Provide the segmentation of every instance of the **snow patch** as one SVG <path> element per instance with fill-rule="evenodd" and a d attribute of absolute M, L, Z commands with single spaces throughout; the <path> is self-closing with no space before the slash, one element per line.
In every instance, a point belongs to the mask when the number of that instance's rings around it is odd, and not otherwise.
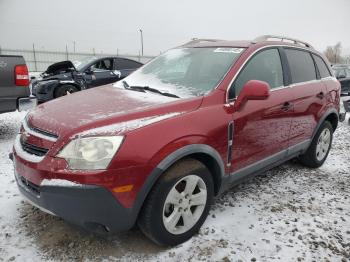
<path fill-rule="evenodd" d="M 51 186 L 68 187 L 83 187 L 84 185 L 78 183 L 63 179 L 45 179 L 41 182 L 40 186 Z"/>
<path fill-rule="evenodd" d="M 17 135 L 14 144 L 14 148 L 18 156 L 23 159 L 29 162 L 36 163 L 37 163 L 41 162 L 44 158 L 45 157 L 38 156 L 31 154 L 28 153 L 22 149 L 22 146 L 20 142 L 20 135 Z"/>
<path fill-rule="evenodd" d="M 100 135 L 111 134 L 111 133 L 115 134 L 119 134 L 136 129 L 155 123 L 181 114 L 183 112 L 174 112 L 176 113 L 172 113 L 161 115 L 159 115 L 148 117 L 132 120 L 120 123 L 104 126 L 88 130 L 80 133 L 74 136 L 85 136 Z"/>

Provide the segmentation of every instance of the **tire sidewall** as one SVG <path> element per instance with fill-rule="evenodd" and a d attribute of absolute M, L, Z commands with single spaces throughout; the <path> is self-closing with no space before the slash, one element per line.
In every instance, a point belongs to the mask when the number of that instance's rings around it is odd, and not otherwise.
<path fill-rule="evenodd" d="M 329 153 L 332 146 L 333 136 L 333 130 L 332 125 L 328 122 L 327 121 L 323 123 L 317 132 L 315 138 L 313 142 L 313 152 L 312 150 L 314 160 L 317 164 L 317 165 L 321 166 L 325 161 L 327 158 Z M 330 132 L 330 144 L 327 152 L 323 159 L 320 161 L 318 160 L 316 155 L 317 147 L 317 143 L 321 134 L 325 129 L 328 129 Z"/>
<path fill-rule="evenodd" d="M 65 94 L 63 95 L 62 93 L 67 93 L 62 90 L 64 90 L 68 91 L 68 89 L 72 88 L 76 90 L 73 93 L 78 91 L 78 88 L 73 85 L 60 85 L 62 86 L 58 86 L 54 91 L 54 97 L 56 98 L 61 97 L 67 95 Z"/>
<path fill-rule="evenodd" d="M 197 168 L 197 169 L 189 171 L 179 176 L 175 177 L 167 177 L 162 180 L 162 185 L 159 189 L 156 196 L 157 201 L 154 203 L 152 223 L 153 231 L 156 235 L 156 239 L 161 243 L 165 243 L 167 245 L 175 245 L 183 242 L 191 238 L 194 234 L 198 232 L 200 228 L 206 219 L 208 215 L 213 198 L 214 194 L 214 188 L 212 178 L 210 172 L 205 168 Z M 203 180 L 206 185 L 207 189 L 207 202 L 202 214 L 198 221 L 196 223 L 191 229 L 184 233 L 176 235 L 171 233 L 165 228 L 163 220 L 163 214 L 164 204 L 168 194 L 175 184 L 182 179 L 189 175 L 195 175 L 199 177 Z"/>

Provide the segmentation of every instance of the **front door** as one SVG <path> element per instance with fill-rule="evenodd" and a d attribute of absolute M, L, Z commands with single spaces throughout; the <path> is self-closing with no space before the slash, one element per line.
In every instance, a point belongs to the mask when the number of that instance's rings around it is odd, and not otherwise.
<path fill-rule="evenodd" d="M 271 87 L 269 99 L 263 100 L 253 100 L 247 101 L 243 108 L 233 114 L 233 137 L 230 163 L 231 165 L 231 173 L 239 172 L 248 168 L 251 172 L 264 166 L 277 161 L 286 156 L 286 150 L 288 146 L 293 108 L 291 103 L 292 95 L 291 89 L 285 86 L 283 68 L 280 56 L 280 52 L 278 48 L 269 48 L 261 51 L 256 54 L 249 60 L 232 85 L 230 90 L 229 97 L 232 98 L 238 96 L 244 84 L 251 80 L 259 80 L 267 82 Z"/>
<path fill-rule="evenodd" d="M 119 80 L 119 76 L 118 75 L 113 68 L 113 63 L 114 59 L 102 59 L 92 65 L 88 71 L 89 73 L 86 77 L 88 88 L 99 86 L 115 82 Z"/>

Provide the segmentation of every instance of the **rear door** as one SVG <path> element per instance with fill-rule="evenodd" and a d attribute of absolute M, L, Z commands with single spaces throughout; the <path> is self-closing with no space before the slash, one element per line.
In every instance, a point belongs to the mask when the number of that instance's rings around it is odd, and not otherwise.
<path fill-rule="evenodd" d="M 291 123 L 291 119 L 293 108 L 290 102 L 292 100 L 290 90 L 286 85 L 286 77 L 284 73 L 284 67 L 281 61 L 281 56 L 278 48 L 269 48 L 261 51 L 254 55 L 246 64 L 234 82 L 230 90 L 229 98 L 233 99 L 238 96 L 244 84 L 251 80 L 260 80 L 269 83 L 271 88 L 269 98 L 265 100 L 251 100 L 247 102 L 241 110 L 233 114 L 233 138 L 231 154 L 231 172 L 238 171 L 237 176 L 245 175 L 245 170 L 249 170 L 248 173 L 252 172 L 277 161 L 285 156 L 283 152 L 287 149 Z"/>
<path fill-rule="evenodd" d="M 107 58 L 99 60 L 92 65 L 90 67 L 91 76 L 87 79 L 88 87 L 94 87 L 103 85 L 111 83 L 118 81 L 118 77 L 119 76 L 114 73 L 114 59 L 112 58 Z"/>
<path fill-rule="evenodd" d="M 334 105 L 338 105 L 340 104 L 339 83 L 336 78 L 332 75 L 330 68 L 322 57 L 318 55 L 314 54 L 312 54 L 313 57 L 316 65 L 319 77 L 319 78 L 326 86 L 327 90 L 326 103 L 327 103 L 326 107 L 334 107 Z M 349 86 L 349 93 L 350 91 L 350 84 Z M 350 78 L 350 73 L 349 76 Z"/>
<path fill-rule="evenodd" d="M 293 98 L 294 96 L 293 104 L 294 108 L 293 119 L 291 127 L 290 142 L 290 146 L 297 148 L 305 146 L 310 140 L 319 121 L 326 104 L 326 95 L 327 91 L 326 86 L 319 78 L 311 53 L 306 50 L 287 47 L 289 48 L 284 48 L 290 71 L 292 83 L 290 87 L 293 92 Z"/>

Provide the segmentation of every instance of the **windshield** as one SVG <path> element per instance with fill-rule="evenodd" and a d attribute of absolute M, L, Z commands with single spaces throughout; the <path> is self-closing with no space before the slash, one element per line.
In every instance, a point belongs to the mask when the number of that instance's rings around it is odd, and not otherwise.
<path fill-rule="evenodd" d="M 129 86 L 146 86 L 157 89 L 163 92 L 171 93 L 181 97 L 199 96 L 207 93 L 215 88 L 223 78 L 231 66 L 236 60 L 244 49 L 242 48 L 179 48 L 170 50 L 150 62 L 124 79 Z M 121 81 L 116 84 L 117 87 L 123 87 Z"/>
<path fill-rule="evenodd" d="M 79 71 L 92 61 L 96 59 L 96 57 L 87 57 L 80 60 L 77 60 L 73 61 L 73 63 L 76 69 Z"/>

